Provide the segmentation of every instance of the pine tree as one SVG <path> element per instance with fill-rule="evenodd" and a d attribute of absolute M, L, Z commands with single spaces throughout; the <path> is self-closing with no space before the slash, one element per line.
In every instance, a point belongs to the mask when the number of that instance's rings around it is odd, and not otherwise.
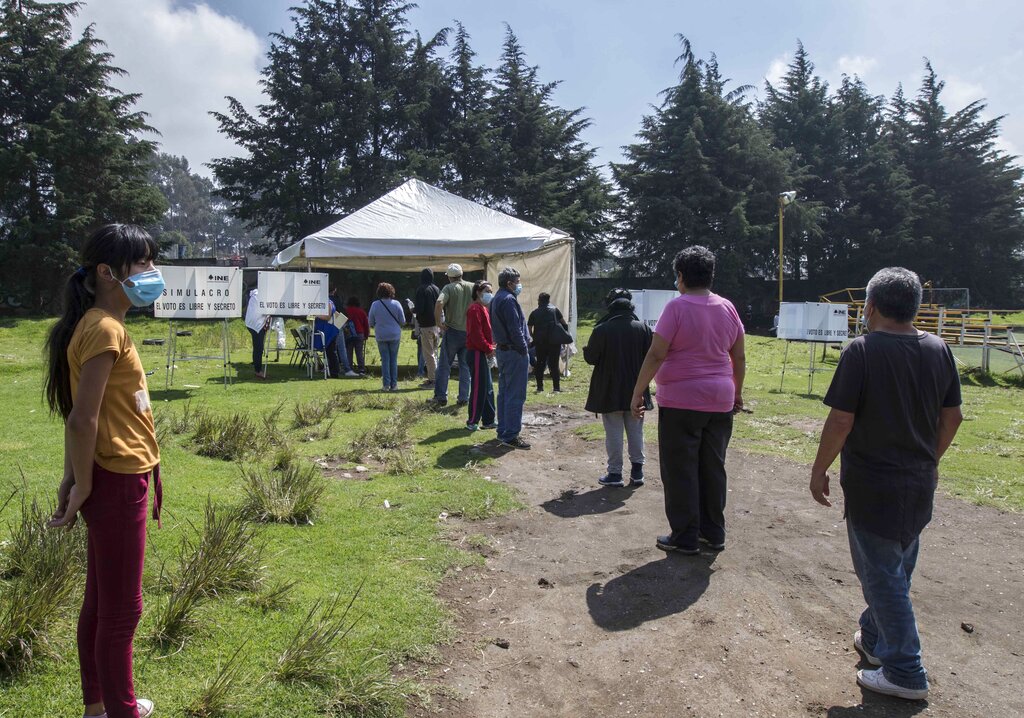
<path fill-rule="evenodd" d="M 495 164 L 495 134 L 490 98 L 494 89 L 488 79 L 489 69 L 474 63 L 476 55 L 469 43 L 470 37 L 462 23 L 456 23 L 456 32 L 448 68 L 448 79 L 452 92 L 452 115 L 449 129 L 448 148 L 451 164 L 451 176 L 446 184 L 451 191 L 465 198 L 486 203 L 493 200 L 490 179 L 499 172 Z"/>
<path fill-rule="evenodd" d="M 828 236 L 826 227 L 839 201 L 833 161 L 838 149 L 827 84 L 816 76 L 814 65 L 802 43 L 798 42 L 796 54 L 778 88 L 769 82 L 765 83 L 766 98 L 759 108 L 760 123 L 772 134 L 774 146 L 790 153 L 792 186 L 787 189 L 796 191 L 799 201 L 786 210 L 785 245 L 788 266 L 803 268 L 812 283 L 834 263 L 834 258 L 845 254 L 845 248 L 832 245 L 837 238 Z"/>
<path fill-rule="evenodd" d="M 912 242 L 906 250 L 907 264 L 936 286 L 969 288 L 972 304 L 1005 305 L 1021 299 L 1024 244 L 1024 194 L 1022 186 L 1023 171 L 1015 159 L 995 147 L 1001 117 L 986 120 L 983 116 L 987 105 L 977 100 L 950 115 L 939 100 L 944 85 L 928 62 L 918 97 L 906 108 L 908 144 L 903 148 L 907 171 L 913 183 L 913 217 Z"/>
<path fill-rule="evenodd" d="M 262 226 L 280 248 L 367 204 L 411 175 L 423 173 L 424 179 L 438 181 L 447 163 L 443 155 L 446 89 L 436 50 L 444 41 L 444 31 L 426 42 L 408 36 L 405 15 L 410 6 L 393 0 L 312 0 L 294 10 L 292 35 L 274 34 L 262 82 L 267 99 L 252 115 L 235 98 L 229 98 L 229 113 L 214 113 L 223 132 L 249 153 L 247 157 L 218 159 L 210 163 L 221 186 L 220 194 L 233 205 L 235 215 L 252 227 Z"/>
<path fill-rule="evenodd" d="M 771 146 L 769 136 L 757 126 L 744 99 L 745 86 L 727 92 L 715 59 L 705 61 L 695 58 L 688 40 L 680 37 L 683 47 L 680 83 L 666 91 L 665 103 L 643 119 L 637 142 L 625 148 L 626 162 L 611 165 L 623 200 L 621 246 L 628 258 L 628 267 L 633 276 L 674 276 L 671 264 L 676 253 L 687 245 L 702 244 L 717 254 L 716 287 L 725 292 L 734 291 L 745 276 L 773 277 L 775 262 L 774 238 L 777 193 L 787 188 L 786 157 Z"/>
<path fill-rule="evenodd" d="M 148 224 L 166 209 L 160 194 L 147 180 L 148 163 L 154 153 L 155 143 L 139 137 L 153 131 L 142 112 L 132 110 L 140 96 L 118 92 L 110 83 L 124 72 L 111 64 L 112 58 L 89 27 L 77 39 L 72 36 L 71 21 L 80 3 L 27 0 L 0 0 L 0 282 L 8 294 L 24 293 L 31 306 L 41 308 L 58 300 L 52 289 L 52 278 L 72 269 L 78 247 L 91 227 L 111 221 Z"/>
<path fill-rule="evenodd" d="M 505 211 L 530 222 L 563 230 L 576 238 L 576 262 L 583 272 L 594 261 L 607 255 L 606 239 L 610 233 L 613 204 L 611 189 L 594 164 L 596 150 L 586 144 L 580 135 L 590 124 L 582 109 L 566 110 L 553 104 L 552 94 L 558 83 L 540 83 L 538 68 L 527 64 L 525 53 L 511 28 L 506 25 L 506 37 L 500 64 L 496 71 L 495 89 L 491 100 L 492 114 L 496 134 L 491 177 L 489 184 L 490 193 Z"/>

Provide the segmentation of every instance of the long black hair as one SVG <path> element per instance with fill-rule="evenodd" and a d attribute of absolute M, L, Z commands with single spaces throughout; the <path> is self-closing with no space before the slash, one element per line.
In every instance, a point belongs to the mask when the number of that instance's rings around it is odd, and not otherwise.
<path fill-rule="evenodd" d="M 64 291 L 62 315 L 50 330 L 46 343 L 48 363 L 44 392 L 51 413 L 60 415 L 66 420 L 71 412 L 73 400 L 67 351 L 77 323 L 95 303 L 96 273 L 98 264 L 107 264 L 124 275 L 132 264 L 149 259 L 155 260 L 159 253 L 159 246 L 145 230 L 135 225 L 111 224 L 99 228 L 86 240 L 81 251 L 81 265 L 67 280 Z"/>

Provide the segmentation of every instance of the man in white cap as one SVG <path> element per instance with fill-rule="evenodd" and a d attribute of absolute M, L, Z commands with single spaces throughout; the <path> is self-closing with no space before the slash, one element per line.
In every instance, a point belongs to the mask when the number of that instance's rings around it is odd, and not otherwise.
<path fill-rule="evenodd" d="M 445 406 L 447 402 L 448 386 L 452 365 L 457 355 L 459 359 L 459 373 L 458 406 L 465 406 L 468 402 L 471 385 L 471 379 L 466 354 L 466 313 L 472 301 L 472 283 L 464 280 L 462 266 L 456 263 L 451 263 L 446 272 L 449 282 L 442 290 L 435 305 L 435 321 L 442 333 L 440 356 L 435 377 L 434 395 L 429 401 L 437 406 Z"/>

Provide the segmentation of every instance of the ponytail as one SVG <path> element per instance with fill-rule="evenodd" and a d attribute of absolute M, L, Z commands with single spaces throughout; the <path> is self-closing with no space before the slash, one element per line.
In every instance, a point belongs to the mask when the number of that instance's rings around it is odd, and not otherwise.
<path fill-rule="evenodd" d="M 88 270 L 83 267 L 72 274 L 67 281 L 64 292 L 62 315 L 50 330 L 46 343 L 46 352 L 48 356 L 48 368 L 44 388 L 46 398 L 51 414 L 59 414 L 66 421 L 71 411 L 73 403 L 70 378 L 70 368 L 67 356 L 67 350 L 77 323 L 93 305 L 95 300 L 95 268 Z"/>

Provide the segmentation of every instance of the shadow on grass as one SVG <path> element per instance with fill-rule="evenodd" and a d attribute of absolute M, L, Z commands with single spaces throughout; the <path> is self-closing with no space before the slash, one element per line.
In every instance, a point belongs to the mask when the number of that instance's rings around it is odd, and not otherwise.
<path fill-rule="evenodd" d="M 562 518 L 576 518 L 589 515 L 597 515 L 611 512 L 624 507 L 626 500 L 632 496 L 633 490 L 626 488 L 600 487 L 584 493 L 578 493 L 574 490 L 568 490 L 562 493 L 559 497 L 551 499 L 540 505 L 545 511 Z"/>
<path fill-rule="evenodd" d="M 441 431 L 418 442 L 425 445 L 442 443 L 467 436 L 471 434 L 463 425 L 459 427 L 447 429 Z"/>
<path fill-rule="evenodd" d="M 193 389 L 180 389 L 170 388 L 168 389 L 150 389 L 151 400 L 174 401 L 192 398 Z"/>
<path fill-rule="evenodd" d="M 586 597 L 589 613 L 595 624 L 606 631 L 619 631 L 635 629 L 644 623 L 680 613 L 686 610 L 701 597 L 709 585 L 716 554 L 703 553 L 695 556 L 672 554 L 638 567 L 603 584 L 595 583 L 588 587 Z"/>

